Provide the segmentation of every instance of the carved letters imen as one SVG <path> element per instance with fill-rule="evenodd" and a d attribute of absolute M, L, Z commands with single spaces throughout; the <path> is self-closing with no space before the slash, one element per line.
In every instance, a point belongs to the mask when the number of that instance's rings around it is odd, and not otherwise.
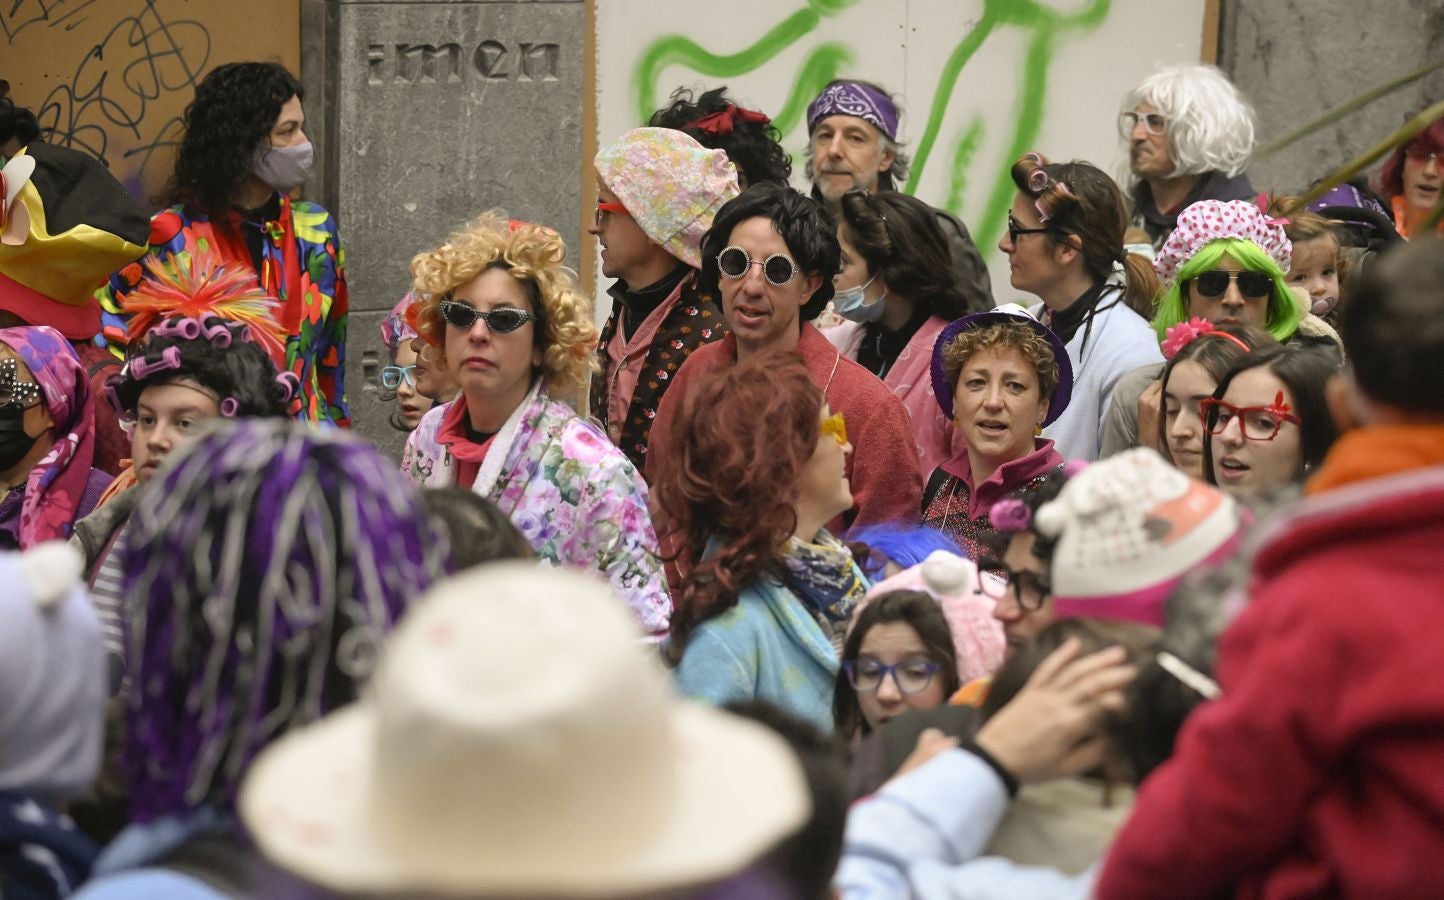
<path fill-rule="evenodd" d="M 371 85 L 461 83 L 473 78 L 489 81 L 554 82 L 559 80 L 560 44 L 524 42 L 509 44 L 491 39 L 479 42 L 472 51 L 457 43 L 372 43 L 367 45 L 367 81 Z"/>

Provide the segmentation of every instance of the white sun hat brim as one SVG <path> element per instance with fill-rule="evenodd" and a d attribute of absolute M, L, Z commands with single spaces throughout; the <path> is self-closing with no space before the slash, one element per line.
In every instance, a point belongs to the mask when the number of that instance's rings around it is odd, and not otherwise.
<path fill-rule="evenodd" d="M 658 777 L 671 799 L 660 807 L 661 821 L 629 821 L 629 797 L 618 794 L 609 808 L 591 810 L 592 824 L 598 833 L 633 827 L 640 837 L 631 851 L 598 857 L 586 848 L 547 841 L 527 852 L 488 853 L 487 832 L 505 828 L 512 809 L 476 809 L 472 852 L 419 860 L 397 852 L 371 825 L 385 811 L 374 808 L 372 787 L 378 722 L 374 707 L 363 701 L 280 739 L 256 760 L 239 796 L 239 811 L 261 851 L 282 867 L 324 887 L 348 891 L 426 891 L 503 896 L 549 895 L 597 897 L 708 883 L 738 872 L 805 824 L 811 805 L 804 775 L 793 751 L 780 737 L 758 724 L 704 706 L 678 700 L 671 714 L 673 744 L 662 756 L 674 769 Z M 587 748 L 576 747 L 574 765 L 588 765 Z"/>

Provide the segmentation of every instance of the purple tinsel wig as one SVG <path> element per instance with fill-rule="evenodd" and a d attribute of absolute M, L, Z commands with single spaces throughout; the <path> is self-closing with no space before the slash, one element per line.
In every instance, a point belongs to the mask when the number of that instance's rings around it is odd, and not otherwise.
<path fill-rule="evenodd" d="M 381 454 L 343 432 L 277 420 L 243 419 L 224 423 L 178 450 L 142 491 L 125 531 L 121 554 L 130 674 L 125 762 L 132 789 L 132 820 L 142 822 L 208 805 L 230 811 L 242 777 L 255 755 L 280 735 L 355 699 L 360 685 L 373 669 L 382 641 L 410 602 L 442 574 L 447 547 L 431 531 L 414 489 Z"/>

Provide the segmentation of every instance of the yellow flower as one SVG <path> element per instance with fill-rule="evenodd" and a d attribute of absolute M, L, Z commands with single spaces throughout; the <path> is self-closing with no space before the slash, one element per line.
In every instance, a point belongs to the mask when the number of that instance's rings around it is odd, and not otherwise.
<path fill-rule="evenodd" d="M 296 237 L 303 241 L 317 245 L 323 245 L 328 239 L 328 234 L 322 227 L 327 221 L 330 215 L 323 210 L 311 212 L 293 208 L 292 216 Z"/>

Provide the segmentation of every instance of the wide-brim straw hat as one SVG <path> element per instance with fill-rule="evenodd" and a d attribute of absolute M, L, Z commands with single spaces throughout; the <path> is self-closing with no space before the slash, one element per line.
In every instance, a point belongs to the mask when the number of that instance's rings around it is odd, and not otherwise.
<path fill-rule="evenodd" d="M 275 862 L 317 884 L 343 891 L 428 892 L 502 896 L 604 896 L 634 894 L 712 882 L 736 873 L 801 827 L 811 811 L 806 782 L 794 753 L 782 739 L 760 725 L 678 699 L 654 649 L 642 643 L 632 618 L 607 585 L 584 574 L 522 563 L 486 565 L 439 584 L 411 610 L 395 632 L 363 701 L 279 740 L 257 759 L 240 795 L 240 813 L 261 849 Z"/>

